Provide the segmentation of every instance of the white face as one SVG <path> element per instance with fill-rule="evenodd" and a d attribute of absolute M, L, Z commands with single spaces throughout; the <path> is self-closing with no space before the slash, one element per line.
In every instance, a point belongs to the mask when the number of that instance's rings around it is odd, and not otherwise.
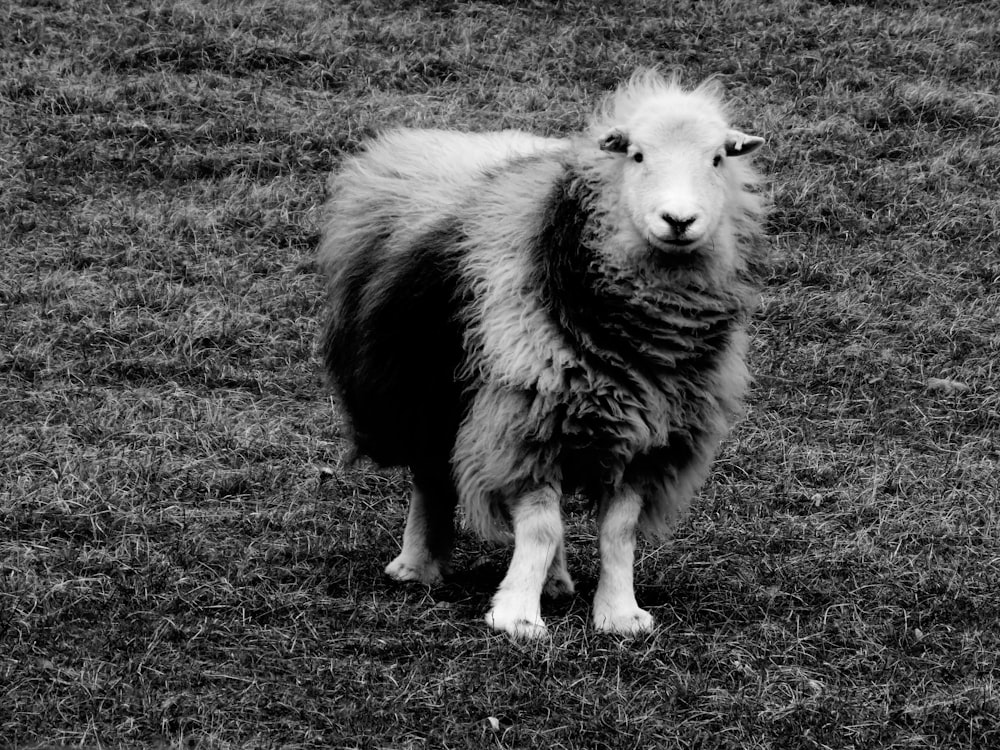
<path fill-rule="evenodd" d="M 625 130 L 616 128 L 601 141 L 601 148 L 619 154 L 622 159 L 622 204 L 636 231 L 651 247 L 668 252 L 692 252 L 710 242 L 722 218 L 730 183 L 726 180 L 727 161 L 755 150 L 763 141 L 710 121 L 666 119 L 655 123 L 646 122 Z"/>

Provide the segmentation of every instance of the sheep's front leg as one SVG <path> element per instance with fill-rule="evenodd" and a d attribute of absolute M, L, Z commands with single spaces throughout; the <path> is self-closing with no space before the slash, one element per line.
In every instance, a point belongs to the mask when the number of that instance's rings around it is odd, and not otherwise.
<path fill-rule="evenodd" d="M 543 637 L 548 632 L 540 614 L 540 596 L 551 566 L 562 543 L 563 533 L 558 492 L 552 488 L 543 488 L 521 497 L 511 510 L 514 539 L 514 551 L 507 573 L 492 600 L 493 607 L 486 615 L 486 621 L 494 630 L 504 631 L 514 637 L 531 639 Z"/>
<path fill-rule="evenodd" d="M 384 570 L 388 576 L 399 581 L 417 581 L 427 584 L 438 583 L 449 570 L 449 564 L 454 538 L 454 513 L 458 498 L 447 469 L 442 472 L 430 472 L 414 471 L 414 483 L 403 540 L 401 552 Z"/>
<path fill-rule="evenodd" d="M 601 571 L 593 606 L 593 623 L 598 630 L 624 634 L 635 634 L 651 630 L 655 624 L 652 615 L 638 606 L 634 592 L 633 571 L 637 523 L 642 507 L 642 500 L 636 492 L 630 489 L 618 495 L 604 500 L 599 513 L 599 536 Z"/>

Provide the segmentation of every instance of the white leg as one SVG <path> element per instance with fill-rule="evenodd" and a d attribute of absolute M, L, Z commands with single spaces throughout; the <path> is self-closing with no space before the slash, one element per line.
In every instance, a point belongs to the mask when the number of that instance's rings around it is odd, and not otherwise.
<path fill-rule="evenodd" d="M 388 576 L 399 581 L 417 581 L 427 584 L 438 583 L 448 571 L 450 555 L 454 534 L 454 516 L 455 500 L 454 489 L 446 475 L 441 481 L 432 481 L 433 477 L 415 475 L 414 483 L 403 540 L 401 553 L 384 569 Z"/>
<path fill-rule="evenodd" d="M 552 488 L 544 488 L 531 493 L 519 499 L 511 511 L 514 539 L 514 551 L 507 573 L 492 600 L 493 607 L 486 615 L 486 621 L 494 630 L 504 631 L 514 637 L 531 639 L 543 637 L 547 632 L 540 613 L 540 597 L 549 569 L 562 542 L 562 525 L 558 493 Z"/>
<path fill-rule="evenodd" d="M 631 634 L 649 631 L 654 627 L 653 617 L 638 606 L 634 595 L 633 574 L 636 526 L 642 507 L 642 501 L 638 494 L 630 489 L 617 496 L 607 499 L 603 502 L 599 516 L 599 537 L 601 564 L 601 571 L 593 606 L 593 623 L 598 630 L 626 634 Z"/>
<path fill-rule="evenodd" d="M 553 560 L 549 569 L 543 591 L 547 595 L 554 598 L 558 598 L 573 595 L 575 591 L 575 586 L 568 570 L 564 544 L 561 540 L 556 549 Z"/>

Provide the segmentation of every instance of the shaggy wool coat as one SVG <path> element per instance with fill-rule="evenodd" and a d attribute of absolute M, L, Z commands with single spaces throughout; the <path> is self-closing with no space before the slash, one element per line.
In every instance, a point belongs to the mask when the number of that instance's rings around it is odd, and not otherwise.
<path fill-rule="evenodd" d="M 703 482 L 719 443 L 738 413 L 746 382 L 746 324 L 755 299 L 750 273 L 756 252 L 760 207 L 749 170 L 735 174 L 729 197 L 733 205 L 714 243 L 722 264 L 710 253 L 674 254 L 620 247 L 614 158 L 599 149 L 593 138 L 544 139 L 513 132 L 474 135 L 437 131 L 397 131 L 382 137 L 342 169 L 335 186 L 321 256 L 329 277 L 330 309 L 323 339 L 323 360 L 339 393 L 358 451 L 381 464 L 410 466 L 416 472 L 451 476 L 469 524 L 488 539 L 509 534 L 509 502 L 541 485 L 583 491 L 596 501 L 630 487 L 644 499 L 642 529 L 661 534 Z"/>

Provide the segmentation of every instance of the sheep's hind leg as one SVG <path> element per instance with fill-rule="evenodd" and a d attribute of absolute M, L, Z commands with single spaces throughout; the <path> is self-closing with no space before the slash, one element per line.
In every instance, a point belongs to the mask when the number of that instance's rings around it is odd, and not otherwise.
<path fill-rule="evenodd" d="M 599 515 L 599 538 L 601 565 L 600 577 L 593 605 L 593 623 L 598 630 L 622 634 L 636 634 L 649 631 L 654 627 L 654 619 L 650 613 L 640 608 L 635 598 L 633 572 L 637 522 L 642 509 L 642 500 L 632 489 L 617 496 L 603 500 Z"/>
<path fill-rule="evenodd" d="M 575 586 L 568 570 L 566 558 L 564 541 L 560 540 L 555 552 L 554 557 L 549 569 L 543 590 L 545 594 L 553 598 L 559 598 L 573 595 L 575 591 Z"/>
<path fill-rule="evenodd" d="M 540 612 L 540 598 L 547 576 L 562 542 L 563 535 L 558 493 L 552 488 L 543 488 L 520 498 L 511 510 L 514 539 L 514 551 L 507 573 L 492 600 L 493 607 L 486 615 L 486 622 L 495 630 L 503 631 L 516 638 L 534 639 L 543 637 L 548 633 Z"/>
<path fill-rule="evenodd" d="M 454 514 L 457 501 L 457 495 L 448 471 L 419 471 L 414 469 L 413 486 L 401 552 L 384 570 L 388 576 L 399 581 L 417 581 L 430 585 L 441 581 L 444 575 L 450 573 L 450 560 L 454 537 Z"/>

